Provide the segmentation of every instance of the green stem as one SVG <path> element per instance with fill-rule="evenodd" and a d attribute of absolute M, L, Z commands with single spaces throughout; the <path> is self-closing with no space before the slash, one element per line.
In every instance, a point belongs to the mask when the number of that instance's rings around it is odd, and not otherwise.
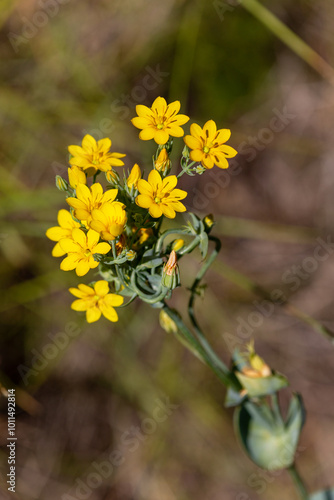
<path fill-rule="evenodd" d="M 324 78 L 334 85 L 334 70 L 323 58 L 298 36 L 264 6 L 257 0 L 241 0 L 241 4 L 255 17 L 262 23 L 295 53 L 300 57 Z"/>
<path fill-rule="evenodd" d="M 304 500 L 309 500 L 309 496 L 307 492 L 306 488 L 302 479 L 294 464 L 293 464 L 287 469 L 290 474 L 299 493 L 301 498 Z"/>
<path fill-rule="evenodd" d="M 178 313 L 165 304 L 164 309 L 168 315 L 176 324 L 188 348 L 193 352 L 195 351 L 199 356 L 213 371 L 225 386 L 234 386 L 238 391 L 240 388 L 225 365 L 216 355 L 208 343 L 202 344 L 185 325 Z"/>

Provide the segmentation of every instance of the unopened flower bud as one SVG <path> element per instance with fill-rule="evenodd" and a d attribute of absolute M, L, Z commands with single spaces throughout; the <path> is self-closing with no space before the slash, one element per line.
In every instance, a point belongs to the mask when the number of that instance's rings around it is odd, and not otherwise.
<path fill-rule="evenodd" d="M 131 250 L 130 250 L 126 253 L 126 257 L 128 261 L 132 261 L 136 258 L 136 254 L 137 255 L 135 251 Z"/>
<path fill-rule="evenodd" d="M 212 214 L 208 214 L 210 215 L 205 216 L 203 220 L 205 227 L 208 230 L 206 231 L 210 231 L 215 223 L 214 218 Z"/>
<path fill-rule="evenodd" d="M 167 288 L 171 290 L 175 289 L 179 284 L 179 272 L 177 262 L 177 258 L 175 250 L 172 250 L 168 260 L 163 269 L 162 280 L 162 285 Z"/>
<path fill-rule="evenodd" d="M 108 183 L 113 184 L 117 183 L 117 182 L 119 179 L 118 174 L 113 170 L 111 169 L 106 172 L 105 171 L 105 176 Z"/>
<path fill-rule="evenodd" d="M 71 168 L 68 168 L 68 173 L 69 183 L 72 188 L 75 189 L 79 183 L 84 184 L 87 182 L 85 173 L 80 168 L 76 166 L 72 166 Z"/>
<path fill-rule="evenodd" d="M 68 184 L 65 179 L 63 179 L 60 175 L 56 175 L 55 181 L 56 183 L 56 187 L 61 191 L 68 191 Z"/>
<path fill-rule="evenodd" d="M 176 334 L 178 330 L 178 328 L 176 324 L 164 310 L 165 309 L 161 309 L 159 316 L 159 322 L 161 327 L 168 333 L 172 333 Z"/>
<path fill-rule="evenodd" d="M 127 185 L 130 190 L 132 187 L 137 190 L 138 182 L 141 178 L 141 171 L 139 166 L 137 165 L 139 164 L 135 164 L 131 170 L 130 174 L 127 180 Z"/>
<path fill-rule="evenodd" d="M 155 165 L 155 169 L 158 171 L 162 174 L 167 174 L 171 166 L 171 162 L 168 155 L 167 151 L 164 147 L 160 152 L 158 156 L 158 157 L 154 163 Z"/>
<path fill-rule="evenodd" d="M 184 246 L 185 242 L 183 239 L 177 239 L 173 241 L 172 246 L 172 251 L 173 249 L 176 253 L 177 252 Z"/>

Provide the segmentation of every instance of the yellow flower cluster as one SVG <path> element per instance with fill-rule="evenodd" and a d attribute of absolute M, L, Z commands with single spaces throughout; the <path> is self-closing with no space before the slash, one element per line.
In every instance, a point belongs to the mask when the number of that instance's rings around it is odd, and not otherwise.
<path fill-rule="evenodd" d="M 184 158 L 186 166 L 178 176 L 169 174 L 171 167 L 170 154 L 174 138 L 185 136 L 182 126 L 189 122 L 189 117 L 180 113 L 180 101 L 175 101 L 167 105 L 165 98 L 157 97 L 150 108 L 140 104 L 136 108 L 138 116 L 132 119 L 132 124 L 140 130 L 139 137 L 145 141 L 152 139 L 159 145 L 146 181 L 138 164 L 134 165 L 122 182 L 115 168 L 124 166 L 124 154 L 110 151 L 112 143 L 108 137 L 97 141 L 89 134 L 85 135 L 80 146 L 71 144 L 68 148 L 70 155 L 67 181 L 57 175 L 56 184 L 59 189 L 66 192 L 66 201 L 71 210 L 61 209 L 58 214 L 58 225 L 47 229 L 46 236 L 56 243 L 52 251 L 54 257 L 64 257 L 59 267 L 65 271 L 74 270 L 80 278 L 101 264 L 100 272 L 103 276 L 104 263 L 132 264 L 129 272 L 138 264 L 146 251 L 154 246 L 159 236 L 160 225 L 156 222 L 163 217 L 174 219 L 177 212 L 186 212 L 186 206 L 182 203 L 188 192 L 178 188 L 178 177 L 184 173 L 193 175 L 192 164 L 188 167 L 189 157 L 193 163 L 198 162 L 206 169 L 216 165 L 221 168 L 228 168 L 227 158 L 232 158 L 238 152 L 224 143 L 230 138 L 230 131 L 226 129 L 217 130 L 216 124 L 210 119 L 202 128 L 195 123 L 190 126 L 190 134 L 184 137 L 188 152 Z M 118 320 L 114 307 L 123 304 L 123 297 L 110 292 L 108 281 L 101 280 L 90 286 L 82 284 L 69 290 L 78 298 L 72 305 L 73 310 L 86 311 L 87 322 L 94 322 L 103 315 L 112 322 Z M 109 185 L 106 190 L 96 178 L 103 171 Z M 178 239 L 172 250 L 178 252 L 184 245 L 184 240 Z M 116 287 L 118 291 L 122 290 L 123 286 Z"/>

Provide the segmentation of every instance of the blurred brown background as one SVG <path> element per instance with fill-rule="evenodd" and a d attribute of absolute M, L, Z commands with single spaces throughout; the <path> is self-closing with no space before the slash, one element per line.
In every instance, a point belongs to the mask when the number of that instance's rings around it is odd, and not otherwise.
<path fill-rule="evenodd" d="M 231 348 L 255 337 L 257 350 L 273 368 L 289 376 L 292 390 L 302 392 L 308 414 L 298 453 L 298 465 L 311 491 L 334 484 L 333 469 L 334 432 L 333 352 L 331 343 L 308 325 L 278 306 L 273 310 L 247 286 L 244 276 L 270 291 L 278 288 L 296 307 L 334 330 L 333 290 L 334 260 L 332 242 L 334 213 L 333 122 L 334 87 L 262 23 L 235 1 L 71 0 L 3 0 L 0 9 L 1 82 L 0 87 L 1 145 L 0 170 L 1 334 L 0 366 L 2 383 L 7 387 L 20 386 L 17 425 L 17 495 L 7 493 L 6 398 L 1 399 L 1 498 L 55 500 L 202 500 L 277 500 L 298 498 L 286 472 L 264 473 L 248 460 L 233 436 L 232 410 L 223 409 L 225 390 L 210 371 L 158 326 L 158 311 L 139 303 L 121 311 L 118 325 L 103 319 L 91 326 L 69 308 L 72 298 L 66 289 L 80 282 L 75 274 L 59 271 L 59 261 L 51 257 L 52 243 L 44 236 L 46 228 L 55 225 L 57 210 L 65 206 L 62 194 L 54 186 L 54 175 L 67 173 L 67 145 L 80 143 L 84 134 L 112 138 L 114 150 L 127 153 L 126 167 L 149 164 L 155 146 L 138 140 L 138 132 L 130 123 L 138 103 L 149 105 L 156 96 L 182 100 L 182 111 L 201 124 L 212 117 L 221 128 L 232 128 L 230 144 L 240 152 L 228 171 L 213 170 L 200 177 L 182 177 L 181 187 L 188 190 L 187 207 L 200 215 L 214 212 L 217 222 L 215 233 L 222 238 L 223 250 L 219 261 L 207 275 L 205 299 L 198 299 L 197 308 L 202 325 L 219 353 L 228 362 Z M 334 5 L 330 0 L 316 2 L 297 0 L 267 0 L 265 6 L 331 64 L 334 53 L 333 31 Z M 184 284 L 188 287 L 201 259 L 197 254 L 182 262 L 181 271 Z M 187 290 L 176 290 L 172 302 L 181 309 L 188 297 Z"/>

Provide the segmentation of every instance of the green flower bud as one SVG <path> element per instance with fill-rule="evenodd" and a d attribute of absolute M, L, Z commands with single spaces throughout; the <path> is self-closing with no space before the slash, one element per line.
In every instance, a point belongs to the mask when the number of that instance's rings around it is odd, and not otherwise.
<path fill-rule="evenodd" d="M 64 191 L 64 192 L 68 191 L 68 185 L 67 181 L 60 176 L 61 175 L 56 175 L 55 182 L 56 182 L 56 186 L 60 191 Z"/>

